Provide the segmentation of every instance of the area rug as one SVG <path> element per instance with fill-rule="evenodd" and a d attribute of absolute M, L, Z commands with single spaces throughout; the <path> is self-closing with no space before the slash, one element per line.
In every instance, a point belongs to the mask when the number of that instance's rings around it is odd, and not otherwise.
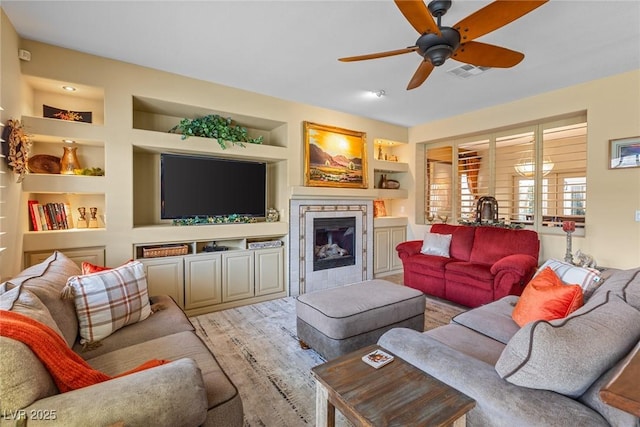
<path fill-rule="evenodd" d="M 246 426 L 282 426 L 291 427 L 315 424 L 315 384 L 310 372 L 311 368 L 324 362 L 323 358 L 314 351 L 301 349 L 296 334 L 295 297 L 288 297 L 275 300 L 207 314 L 191 318 L 198 334 L 215 355 L 220 364 L 237 386 L 243 402 Z M 425 312 L 425 330 L 449 323 L 451 317 L 461 312 L 463 308 L 436 299 L 428 299 Z M 336 426 L 350 426 L 337 410 Z"/>

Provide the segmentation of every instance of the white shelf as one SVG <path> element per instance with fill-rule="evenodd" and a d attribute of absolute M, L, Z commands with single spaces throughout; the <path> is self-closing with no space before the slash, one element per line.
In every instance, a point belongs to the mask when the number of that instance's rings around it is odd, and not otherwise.
<path fill-rule="evenodd" d="M 199 225 L 187 226 L 175 226 L 170 224 L 162 225 L 157 225 L 135 226 L 132 231 L 133 241 L 137 244 L 168 243 L 195 240 L 193 241 L 210 239 L 214 240 L 221 239 L 233 239 L 241 236 L 244 238 L 251 238 L 280 236 L 287 235 L 289 226 L 287 222 L 258 222 L 252 223 Z"/>
<path fill-rule="evenodd" d="M 296 186 L 290 188 L 290 194 L 292 198 L 321 198 L 325 199 L 340 198 L 349 198 L 359 200 L 382 199 L 404 199 L 408 198 L 408 190 L 404 189 L 380 189 L 376 188 L 368 189 L 360 189 L 321 187 L 314 187 Z"/>
<path fill-rule="evenodd" d="M 107 239 L 107 232 L 105 228 L 87 229 L 49 230 L 51 231 L 33 231 L 25 232 L 23 236 L 23 252 L 31 252 L 45 250 L 49 250 L 53 248 L 60 249 L 84 247 L 104 246 Z"/>
<path fill-rule="evenodd" d="M 27 129 L 32 138 L 37 141 L 52 141 L 59 142 L 63 139 L 72 139 L 80 143 L 96 145 L 104 145 L 105 135 L 104 126 L 95 124 L 47 118 L 28 116 L 22 116 L 22 122 L 25 129 Z"/>
<path fill-rule="evenodd" d="M 100 194 L 105 192 L 106 181 L 104 176 L 65 175 L 57 174 L 30 174 L 25 175 L 22 186 L 22 191 L 34 193 L 67 193 L 90 194 Z"/>
<path fill-rule="evenodd" d="M 380 217 L 374 218 L 374 228 L 393 227 L 400 226 L 404 226 L 408 225 L 408 217 L 392 216 L 386 216 L 384 217 Z"/>
<path fill-rule="evenodd" d="M 258 144 L 244 143 L 245 147 L 238 146 L 227 143 L 227 148 L 223 149 L 215 139 L 199 137 L 189 137 L 183 140 L 181 135 L 147 130 L 134 129 L 132 138 L 134 150 L 146 152 L 158 153 L 198 154 L 211 155 L 215 155 L 219 157 L 253 159 L 253 160 L 270 162 L 286 160 L 288 156 L 286 147 Z"/>
<path fill-rule="evenodd" d="M 372 160 L 371 164 L 375 172 L 386 173 L 404 173 L 409 172 L 409 167 L 408 163 L 400 162 L 389 161 L 379 160 Z"/>

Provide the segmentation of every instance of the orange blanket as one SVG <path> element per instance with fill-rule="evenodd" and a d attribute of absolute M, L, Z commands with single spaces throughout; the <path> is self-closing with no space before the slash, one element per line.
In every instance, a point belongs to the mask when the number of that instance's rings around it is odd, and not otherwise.
<path fill-rule="evenodd" d="M 0 336 L 7 337 L 21 342 L 28 346 L 46 367 L 61 393 L 81 388 L 171 362 L 164 360 L 151 360 L 114 378 L 92 368 L 87 362 L 69 348 L 61 336 L 51 328 L 24 315 L 15 312 L 2 310 L 0 314 Z"/>

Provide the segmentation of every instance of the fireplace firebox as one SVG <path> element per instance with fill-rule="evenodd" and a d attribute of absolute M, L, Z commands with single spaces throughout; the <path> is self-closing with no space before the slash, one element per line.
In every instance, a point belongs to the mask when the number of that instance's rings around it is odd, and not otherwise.
<path fill-rule="evenodd" d="M 356 238 L 355 233 L 356 221 L 356 217 L 338 217 L 334 218 L 313 218 L 314 243 L 313 271 L 330 269 L 339 267 L 355 265 L 356 261 L 355 250 L 356 252 Z"/>

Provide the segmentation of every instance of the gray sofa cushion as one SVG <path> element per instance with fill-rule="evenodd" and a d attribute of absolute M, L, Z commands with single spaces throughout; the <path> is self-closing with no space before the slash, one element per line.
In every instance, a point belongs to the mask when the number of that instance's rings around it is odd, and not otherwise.
<path fill-rule="evenodd" d="M 500 376 L 513 384 L 531 388 L 551 390 L 572 397 L 577 397 L 583 394 L 593 382 L 631 350 L 640 337 L 640 311 L 625 303 L 619 296 L 609 293 L 594 295 L 587 304 L 567 318 L 550 321 L 538 321 L 529 323 L 513 336 L 507 345 L 495 367 Z"/>
<path fill-rule="evenodd" d="M 506 345 L 486 336 L 478 333 L 466 327 L 453 323 L 424 332 L 424 334 L 462 353 L 484 362 L 490 365 L 494 366 L 499 358 Z"/>
<path fill-rule="evenodd" d="M 238 396 L 238 392 L 236 388 L 219 365 L 217 361 L 195 333 L 186 331 L 150 340 L 95 357 L 87 360 L 93 368 L 112 376 L 132 369 L 151 359 L 174 360 L 185 358 L 193 359 L 201 370 L 207 395 L 209 409 L 222 405 Z"/>
<path fill-rule="evenodd" d="M 640 310 L 640 268 L 624 270 L 616 270 L 607 277 L 603 285 L 595 290 L 594 295 L 605 293 L 610 291 L 619 296 L 629 304 L 639 310 Z"/>
<path fill-rule="evenodd" d="M 60 295 L 67 281 L 68 277 L 81 274 L 81 269 L 71 260 L 58 250 L 41 263 L 28 268 L 9 281 L 16 286 L 21 284 L 27 289 L 31 291 L 46 305 L 68 344 L 70 348 L 74 343 L 78 334 L 78 322 L 73 300 L 63 300 Z"/>
<path fill-rule="evenodd" d="M 96 357 L 116 350 L 163 336 L 185 331 L 193 331 L 195 330 L 183 311 L 174 302 L 169 296 L 164 295 L 151 297 L 152 308 L 157 310 L 151 316 L 140 322 L 129 325 L 116 331 L 111 335 L 102 340 L 99 346 L 84 349 L 78 340 L 74 345 L 73 350 L 85 359 Z"/>
<path fill-rule="evenodd" d="M 35 355 L 28 346 L 19 341 L 4 337 L 0 337 L 0 397 L 0 412 L 5 413 L 14 412 L 27 406 L 35 401 L 58 393 L 58 390 L 45 367 Z M 20 313 L 48 326 L 62 336 L 56 324 L 45 305 L 32 293 L 20 286 L 11 288 L 7 283 L 0 285 L 0 309 Z"/>
<path fill-rule="evenodd" d="M 502 343 L 507 344 L 514 334 L 520 330 L 520 326 L 512 319 L 512 312 L 519 297 L 510 295 L 490 303 L 462 313 L 453 318 L 452 322 L 466 327 L 486 336 Z"/>

